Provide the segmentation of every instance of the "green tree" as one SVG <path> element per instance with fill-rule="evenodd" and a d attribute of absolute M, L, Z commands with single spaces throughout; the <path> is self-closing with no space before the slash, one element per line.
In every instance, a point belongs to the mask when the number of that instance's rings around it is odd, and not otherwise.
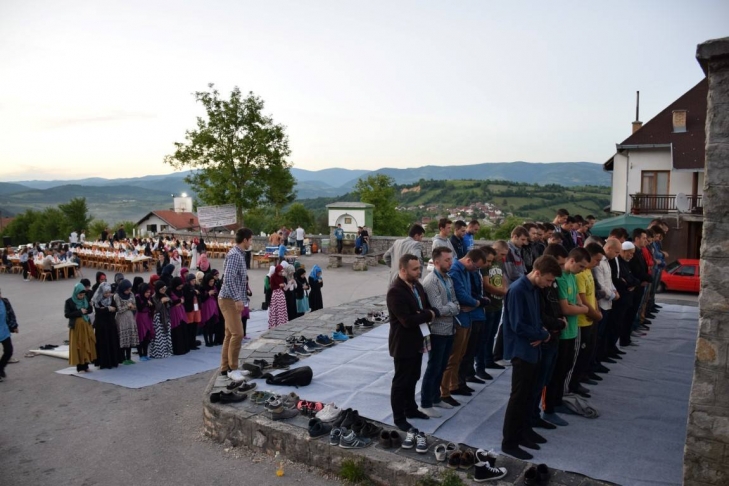
<path fill-rule="evenodd" d="M 355 190 L 358 194 L 361 202 L 372 204 L 375 206 L 373 212 L 373 234 L 380 235 L 401 236 L 407 233 L 408 221 L 405 221 L 406 217 L 398 213 L 396 209 L 397 205 L 397 195 L 394 185 L 394 180 L 389 176 L 382 174 L 373 174 L 364 179 L 360 178 L 355 185 Z"/>
<path fill-rule="evenodd" d="M 15 216 L 12 222 L 4 229 L 3 234 L 5 236 L 10 236 L 14 245 L 32 243 L 30 233 L 31 225 L 39 218 L 40 212 L 29 208 L 28 210 Z"/>
<path fill-rule="evenodd" d="M 94 219 L 89 225 L 87 233 L 87 240 L 93 241 L 99 238 L 101 234 L 106 228 L 110 228 L 109 223 L 101 219 Z"/>
<path fill-rule="evenodd" d="M 164 158 L 165 162 L 177 169 L 192 168 L 193 172 L 185 180 L 203 203 L 212 205 L 236 204 L 238 223 L 242 222 L 243 212 L 269 203 L 278 211 L 282 205 L 294 199 L 294 179 L 290 172 L 291 163 L 286 160 L 290 153 L 288 138 L 285 132 L 285 127 L 274 123 L 273 118 L 263 115 L 264 101 L 252 93 L 244 98 L 239 89 L 234 88 L 228 100 L 222 99 L 213 84 L 209 84 L 209 91 L 195 92 L 195 99 L 205 107 L 207 117 L 198 117 L 196 129 L 186 131 L 184 143 L 175 143 L 176 151 Z"/>
<path fill-rule="evenodd" d="M 49 207 L 40 212 L 31 224 L 29 229 L 28 240 L 43 242 L 48 242 L 52 240 L 59 239 L 67 240 L 67 223 L 63 213 L 57 208 L 53 208 Z"/>
<path fill-rule="evenodd" d="M 78 232 L 87 228 L 92 219 L 89 214 L 85 196 L 71 199 L 68 203 L 59 205 L 58 207 L 65 217 L 69 232 L 74 230 Z"/>
<path fill-rule="evenodd" d="M 284 224 L 293 228 L 295 228 L 300 224 L 305 231 L 310 232 L 315 229 L 315 218 L 312 212 L 306 209 L 304 205 L 300 203 L 293 203 L 287 210 L 283 216 Z"/>
<path fill-rule="evenodd" d="M 523 219 L 516 216 L 508 216 L 496 229 L 492 231 L 492 237 L 495 239 L 501 239 L 508 240 L 511 235 L 511 231 L 516 227 L 523 224 Z"/>
<path fill-rule="evenodd" d="M 111 230 L 112 235 L 114 231 L 118 230 L 119 226 L 123 226 L 128 239 L 131 239 L 133 236 L 133 232 L 137 227 L 137 223 L 133 221 L 125 220 L 127 221 L 121 221 L 117 222 Z"/>

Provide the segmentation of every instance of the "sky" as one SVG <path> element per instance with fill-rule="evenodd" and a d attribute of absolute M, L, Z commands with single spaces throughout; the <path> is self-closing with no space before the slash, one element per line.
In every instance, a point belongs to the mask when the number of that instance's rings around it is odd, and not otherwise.
<path fill-rule="evenodd" d="M 641 91 L 641 118 L 644 123 L 704 77 L 695 57 L 697 43 L 729 35 L 729 4 L 726 0 L 585 2 L 581 1 L 396 1 L 173 1 L 131 0 L 79 1 L 3 0 L 0 4 L 0 181 L 91 177 L 130 177 L 173 172 L 163 160 L 204 112 L 192 94 L 213 82 L 225 97 L 236 86 L 263 98 L 267 115 L 287 127 L 294 167 L 303 169 L 409 167 L 515 161 L 548 162 L 580 161 L 603 162 L 614 154 L 615 144 L 627 137 L 635 114 L 635 91 Z"/>

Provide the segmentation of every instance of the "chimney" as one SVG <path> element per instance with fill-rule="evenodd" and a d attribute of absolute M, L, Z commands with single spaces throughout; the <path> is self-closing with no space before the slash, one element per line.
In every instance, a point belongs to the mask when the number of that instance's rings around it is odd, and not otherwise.
<path fill-rule="evenodd" d="M 672 112 L 673 118 L 673 133 L 683 133 L 687 131 L 686 123 L 687 119 L 687 110 L 675 110 Z"/>
<path fill-rule="evenodd" d="M 637 131 L 641 128 L 643 123 L 639 120 L 639 107 L 640 95 L 639 91 L 636 91 L 636 117 L 635 121 L 632 122 L 632 133 L 635 133 Z"/>

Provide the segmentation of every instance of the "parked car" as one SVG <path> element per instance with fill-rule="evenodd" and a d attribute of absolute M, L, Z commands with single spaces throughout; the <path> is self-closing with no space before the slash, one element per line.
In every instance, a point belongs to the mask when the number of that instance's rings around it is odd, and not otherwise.
<path fill-rule="evenodd" d="M 698 259 L 680 259 L 668 265 L 663 271 L 657 292 L 661 292 L 668 290 L 699 293 L 700 289 L 700 267 Z"/>

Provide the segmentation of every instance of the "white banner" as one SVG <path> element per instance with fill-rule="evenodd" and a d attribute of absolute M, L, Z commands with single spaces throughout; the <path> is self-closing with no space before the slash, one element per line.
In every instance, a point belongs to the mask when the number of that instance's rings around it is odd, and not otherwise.
<path fill-rule="evenodd" d="M 236 208 L 234 204 L 230 204 L 228 205 L 198 207 L 198 219 L 200 227 L 207 229 L 234 224 L 236 223 Z"/>

